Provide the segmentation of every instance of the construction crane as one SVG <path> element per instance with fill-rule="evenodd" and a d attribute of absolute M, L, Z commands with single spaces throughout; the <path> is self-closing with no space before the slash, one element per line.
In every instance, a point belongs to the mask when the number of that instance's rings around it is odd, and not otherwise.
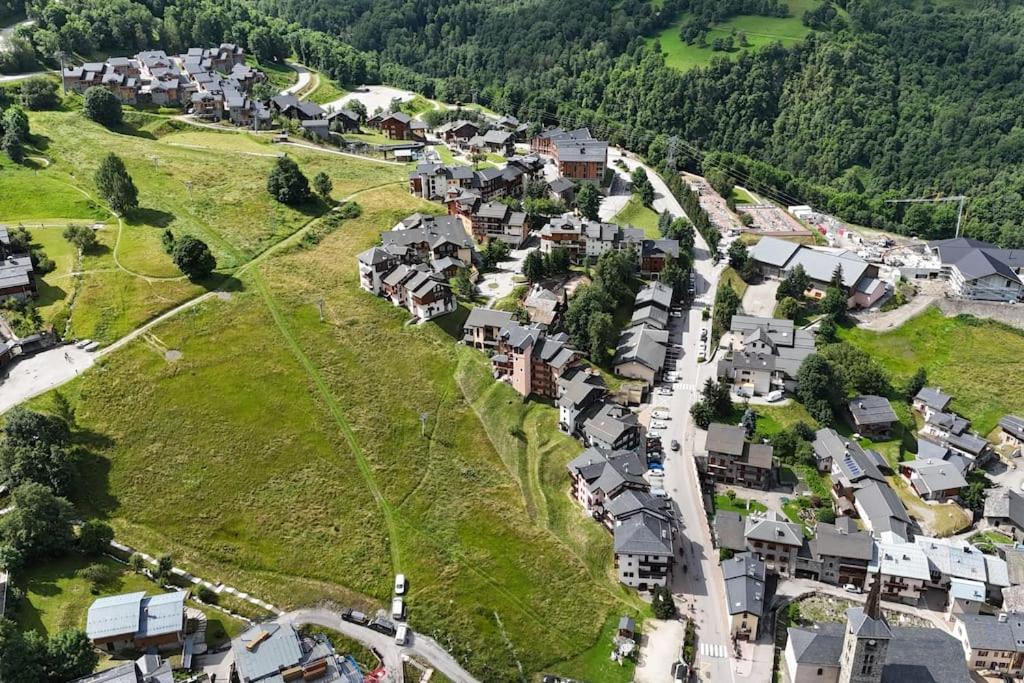
<path fill-rule="evenodd" d="M 962 217 L 965 202 L 969 197 L 962 195 L 956 195 L 954 196 L 947 196 L 927 198 L 914 198 L 886 200 L 886 203 L 923 203 L 946 202 L 956 201 L 959 202 L 955 234 L 956 238 L 960 237 Z"/>

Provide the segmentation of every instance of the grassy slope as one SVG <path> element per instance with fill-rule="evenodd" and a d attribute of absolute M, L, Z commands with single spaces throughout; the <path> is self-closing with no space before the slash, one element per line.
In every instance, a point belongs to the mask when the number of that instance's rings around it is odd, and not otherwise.
<path fill-rule="evenodd" d="M 737 16 L 713 26 L 707 35 L 708 46 L 716 38 L 728 37 L 733 30 L 745 32 L 750 47 L 738 48 L 738 40 L 733 41 L 736 48 L 733 52 L 713 52 L 709 46 L 703 48 L 683 42 L 679 35 L 680 28 L 687 17 L 683 16 L 657 35 L 647 39 L 648 43 L 658 40 L 666 57 L 667 65 L 683 71 L 707 65 L 715 58 L 734 59 L 746 50 L 754 50 L 777 41 L 788 46 L 796 43 L 809 33 L 810 29 L 802 24 L 802 16 L 805 11 L 820 4 L 819 0 L 788 0 L 789 16 L 784 18 L 749 15 Z"/>
<path fill-rule="evenodd" d="M 930 308 L 893 331 L 882 333 L 874 333 L 855 328 L 840 331 L 841 337 L 868 352 L 890 373 L 894 384 L 898 386 L 907 379 L 920 367 L 926 368 L 930 384 L 939 386 L 954 396 L 953 409 L 972 420 L 974 428 L 981 434 L 987 434 L 1004 414 L 1024 412 L 1024 375 L 1015 371 L 1024 355 L 1024 336 L 1018 331 L 995 322 L 979 320 L 968 316 L 947 318 L 935 308 Z"/>
<path fill-rule="evenodd" d="M 526 430 L 534 471 L 508 467 L 517 457 L 500 426 L 484 428 L 462 392 L 479 402 L 491 385 L 484 358 L 456 346 L 440 326 L 405 327 L 405 313 L 357 289 L 354 256 L 396 219 L 425 206 L 397 188 L 366 194 L 364 217 L 346 223 L 313 251 L 296 251 L 267 261 L 230 301 L 210 301 L 153 330 L 165 346 L 182 350 L 183 359 L 170 364 L 147 343 L 136 342 L 63 390 L 75 403 L 80 424 L 93 435 L 98 457 L 76 499 L 89 511 L 109 516 L 121 539 L 153 552 L 168 552 L 203 576 L 236 584 L 281 605 L 292 606 L 326 599 L 373 608 L 389 598 L 392 573 L 397 566 L 410 576 L 410 617 L 413 627 L 435 635 L 486 680 L 511 677 L 517 659 L 530 672 L 574 657 L 592 645 L 612 609 L 636 608 L 636 600 L 611 581 L 610 537 L 578 514 L 565 495 L 564 463 L 579 449 L 570 439 L 556 439 L 554 410 L 533 405 Z M 420 437 L 419 413 L 429 412 L 428 439 Z M 327 322 L 320 324 L 314 301 L 324 296 Z"/>
<path fill-rule="evenodd" d="M 0 192 L 0 214 L 5 222 L 48 223 L 57 227 L 33 230 L 38 241 L 58 253 L 58 270 L 43 278 L 43 309 L 49 322 L 64 312 L 78 287 L 72 318 L 72 335 L 110 342 L 157 314 L 202 292 L 203 288 L 183 280 L 159 241 L 162 230 L 169 226 L 176 235 L 193 234 L 210 244 L 222 272 L 239 266 L 303 226 L 325 208 L 318 201 L 297 210 L 277 203 L 265 192 L 265 179 L 276 155 L 285 151 L 246 133 L 217 132 L 185 126 L 161 116 L 135 114 L 115 133 L 87 121 L 76 112 L 40 112 L 31 114 L 32 134 L 52 164 L 36 172 L 9 164 L 3 164 L 4 192 Z M 335 199 L 383 183 L 402 182 L 406 171 L 400 166 L 378 164 L 292 147 L 286 149 L 309 177 L 322 170 L 332 178 Z M 92 177 L 101 157 L 109 151 L 121 156 L 138 187 L 141 208 L 124 224 L 118 243 L 118 221 L 97 203 Z M 107 221 L 107 227 L 100 233 L 104 248 L 83 263 L 84 277 L 74 279 L 59 228 L 71 220 L 82 222 Z M 191 197 L 185 183 L 192 183 Z"/>
<path fill-rule="evenodd" d="M 315 103 L 324 104 L 335 101 L 347 94 L 347 91 L 342 88 L 323 74 L 319 74 L 319 79 L 317 87 L 305 98 Z"/>
<path fill-rule="evenodd" d="M 633 195 L 623 209 L 612 218 L 611 222 L 624 226 L 629 225 L 643 230 L 645 235 L 649 239 L 660 239 L 661 235 L 658 229 L 658 214 L 653 210 L 643 205 L 637 196 Z"/>

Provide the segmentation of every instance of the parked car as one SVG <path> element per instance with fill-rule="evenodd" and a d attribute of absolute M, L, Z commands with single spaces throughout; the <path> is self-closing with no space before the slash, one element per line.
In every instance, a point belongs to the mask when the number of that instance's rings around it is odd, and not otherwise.
<path fill-rule="evenodd" d="M 651 429 L 661 430 L 665 429 L 669 426 L 665 422 L 657 420 L 653 420 L 651 423 Z"/>
<path fill-rule="evenodd" d="M 740 397 L 747 398 L 752 398 L 753 394 L 750 389 L 743 387 L 739 387 L 735 389 L 735 394 Z"/>
<path fill-rule="evenodd" d="M 845 584 L 843 587 L 844 590 L 851 593 L 861 593 L 861 588 L 853 584 Z"/>
<path fill-rule="evenodd" d="M 648 463 L 649 471 L 654 472 L 662 473 L 664 471 L 664 467 L 662 463 L 656 461 Z"/>
<path fill-rule="evenodd" d="M 677 440 L 672 440 L 670 443 L 670 447 L 672 451 L 679 451 L 680 447 L 680 445 Z"/>
<path fill-rule="evenodd" d="M 650 494 L 655 497 L 668 498 L 668 494 L 664 489 L 660 488 L 653 488 L 653 486 L 650 490 Z"/>
<path fill-rule="evenodd" d="M 341 616 L 343 620 L 353 623 L 366 626 L 369 622 L 369 618 L 364 613 L 347 608 L 342 610 Z"/>
<path fill-rule="evenodd" d="M 406 579 L 404 575 L 400 573 L 395 576 L 394 587 L 394 593 L 397 595 L 404 595 L 407 588 L 406 583 Z"/>
<path fill-rule="evenodd" d="M 408 627 L 404 624 L 400 624 L 397 629 L 394 635 L 394 640 L 397 645 L 405 645 L 408 637 Z"/>
<path fill-rule="evenodd" d="M 394 623 L 389 620 L 379 617 L 373 620 L 367 625 L 370 629 L 388 636 L 394 636 L 396 633 L 396 628 Z"/>
<path fill-rule="evenodd" d="M 691 673 L 690 670 L 689 665 L 684 662 L 677 662 L 673 664 L 672 670 L 673 680 L 678 681 L 689 681 Z"/>
<path fill-rule="evenodd" d="M 781 390 L 773 390 L 767 394 L 765 398 L 769 402 L 776 402 L 782 400 L 784 396 L 784 392 Z"/>
<path fill-rule="evenodd" d="M 708 331 L 705 327 L 704 329 L 702 329 L 700 337 L 702 341 L 707 339 L 708 335 Z"/>
<path fill-rule="evenodd" d="M 391 616 L 395 619 L 403 619 L 405 614 L 404 602 L 401 597 L 395 597 L 392 602 L 391 611 Z"/>
<path fill-rule="evenodd" d="M 667 408 L 657 408 L 652 411 L 652 417 L 656 419 L 662 420 L 666 420 L 670 419 L 670 414 Z"/>
<path fill-rule="evenodd" d="M 672 394 L 672 390 L 670 388 L 666 387 L 660 387 L 656 390 L 658 394 L 663 395 L 670 395 Z"/>

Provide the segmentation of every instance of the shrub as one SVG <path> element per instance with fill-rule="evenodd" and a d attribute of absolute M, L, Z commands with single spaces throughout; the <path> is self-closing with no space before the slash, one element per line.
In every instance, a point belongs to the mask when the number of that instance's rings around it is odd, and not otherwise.
<path fill-rule="evenodd" d="M 94 86 L 86 90 L 84 100 L 84 113 L 87 118 L 108 127 L 120 124 L 123 119 L 123 112 L 121 103 L 115 95 L 104 87 Z"/>

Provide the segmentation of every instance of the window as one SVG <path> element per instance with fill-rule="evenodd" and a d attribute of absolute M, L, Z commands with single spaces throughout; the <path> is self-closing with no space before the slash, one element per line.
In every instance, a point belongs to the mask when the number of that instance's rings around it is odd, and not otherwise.
<path fill-rule="evenodd" d="M 989 652 L 987 651 L 979 651 L 977 655 L 977 656 L 982 657 L 988 656 Z"/>
<path fill-rule="evenodd" d="M 818 668 L 817 671 L 817 676 L 822 676 L 823 674 L 823 668 Z"/>

